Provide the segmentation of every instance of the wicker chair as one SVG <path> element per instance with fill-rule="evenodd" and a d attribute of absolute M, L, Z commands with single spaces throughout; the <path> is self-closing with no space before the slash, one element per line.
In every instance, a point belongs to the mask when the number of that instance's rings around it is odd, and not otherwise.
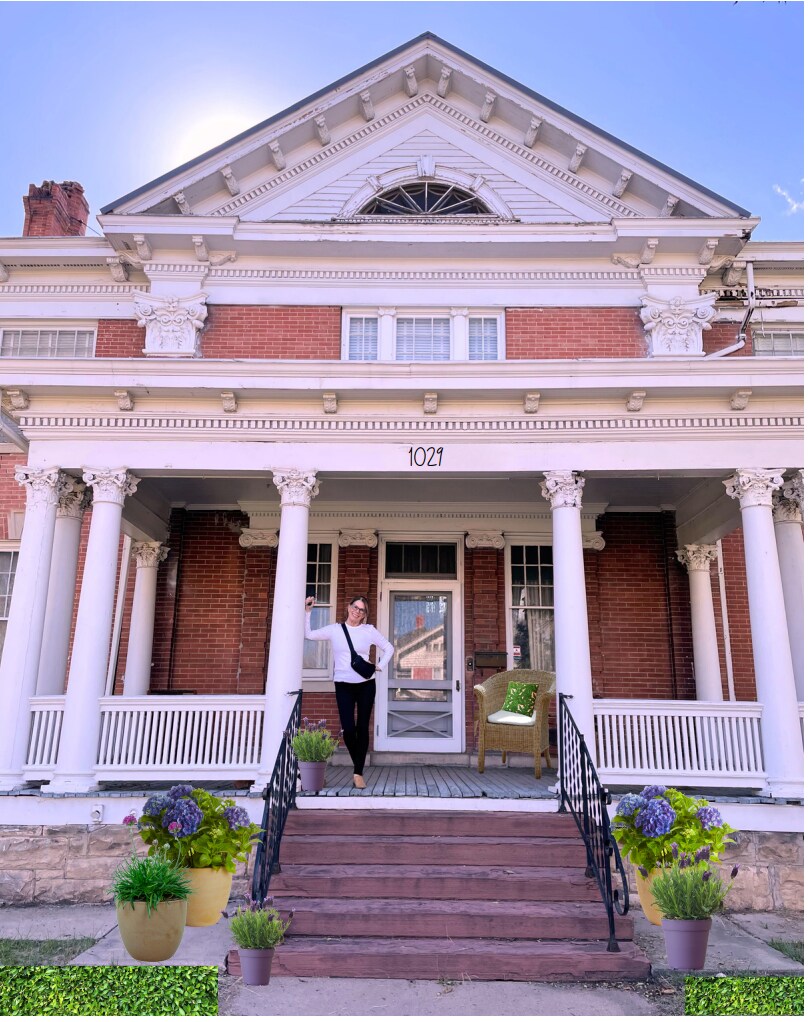
<path fill-rule="evenodd" d="M 555 674 L 551 672 L 528 670 L 509 670 L 494 675 L 473 688 L 477 702 L 478 726 L 478 771 L 484 773 L 485 752 L 489 750 L 502 750 L 502 763 L 506 763 L 507 752 L 521 752 L 534 755 L 535 778 L 541 778 L 541 756 L 544 756 L 549 769 L 551 765 L 549 754 L 549 706 L 554 696 Z M 533 724 L 492 723 L 488 717 L 502 709 L 509 681 L 539 685 Z"/>

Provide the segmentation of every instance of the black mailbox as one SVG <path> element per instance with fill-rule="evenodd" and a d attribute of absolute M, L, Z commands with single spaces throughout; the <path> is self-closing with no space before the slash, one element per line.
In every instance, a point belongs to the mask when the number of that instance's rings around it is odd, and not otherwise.
<path fill-rule="evenodd" d="M 475 666 L 477 669 L 484 668 L 495 668 L 501 670 L 507 669 L 507 655 L 505 651 L 475 651 Z"/>

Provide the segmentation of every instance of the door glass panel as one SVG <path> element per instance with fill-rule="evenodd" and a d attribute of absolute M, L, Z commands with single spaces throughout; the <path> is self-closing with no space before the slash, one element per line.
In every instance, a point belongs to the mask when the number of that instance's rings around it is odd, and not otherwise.
<path fill-rule="evenodd" d="M 453 734 L 452 711 L 452 679 L 450 622 L 451 618 L 451 593 L 392 593 L 390 609 L 390 637 L 396 651 L 388 669 L 388 736 L 447 738 Z"/>

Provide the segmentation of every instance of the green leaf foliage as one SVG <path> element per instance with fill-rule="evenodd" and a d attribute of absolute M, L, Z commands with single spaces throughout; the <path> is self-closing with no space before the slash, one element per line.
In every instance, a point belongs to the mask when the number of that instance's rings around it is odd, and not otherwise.
<path fill-rule="evenodd" d="M 0 972 L 0 1015 L 9 1016 L 105 1016 L 218 1015 L 217 967 L 211 966 L 159 966 L 137 967 L 112 966 L 7 967 Z"/>
<path fill-rule="evenodd" d="M 282 943 L 291 918 L 284 921 L 273 907 L 253 907 L 249 905 L 244 907 L 239 907 L 233 915 L 229 917 L 231 932 L 239 947 L 245 949 L 264 949 L 273 948 Z"/>
<path fill-rule="evenodd" d="M 800 975 L 788 976 L 752 976 L 704 977 L 688 976 L 685 980 L 685 1015 L 724 1016 L 728 1015 L 747 1016 L 804 1016 L 804 978 Z"/>
<path fill-rule="evenodd" d="M 339 745 L 339 741 L 333 738 L 328 730 L 324 727 L 310 723 L 304 720 L 304 724 L 291 739 L 294 752 L 298 760 L 302 762 L 325 762 L 329 760 Z"/>
<path fill-rule="evenodd" d="M 127 903 L 134 905 L 135 900 L 145 902 L 148 915 L 161 902 L 172 900 L 187 900 L 191 893 L 191 887 L 182 868 L 170 860 L 162 853 L 158 853 L 147 858 L 142 858 L 134 854 L 114 871 L 109 891 L 114 897 L 116 904 Z"/>
<path fill-rule="evenodd" d="M 657 906 L 665 919 L 694 920 L 708 919 L 720 909 L 724 899 L 732 884 L 722 882 L 715 869 L 710 869 L 706 863 L 681 867 L 677 864 L 664 868 L 651 879 L 651 890 Z"/>

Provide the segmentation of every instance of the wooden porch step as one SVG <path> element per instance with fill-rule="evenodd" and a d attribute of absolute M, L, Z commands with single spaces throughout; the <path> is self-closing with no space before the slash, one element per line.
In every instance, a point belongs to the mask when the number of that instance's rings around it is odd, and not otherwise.
<path fill-rule="evenodd" d="M 336 977 L 567 982 L 647 979 L 650 974 L 650 964 L 646 956 L 631 942 L 622 943 L 620 952 L 607 952 L 605 942 L 592 940 L 574 941 L 518 941 L 471 939 L 467 941 L 442 938 L 340 938 L 291 936 L 276 951 L 273 963 L 273 976 Z"/>
<path fill-rule="evenodd" d="M 552 903 L 529 901 L 434 900 L 402 898 L 394 899 L 353 899 L 347 907 L 344 899 L 296 898 L 283 897 L 275 900 L 275 907 L 282 912 L 295 911 L 288 936 L 392 937 L 409 938 L 415 937 L 480 938 L 510 940 L 571 940 L 576 939 L 607 940 L 609 935 L 607 916 L 602 902 L 578 902 Z M 633 921 L 627 917 L 616 917 L 616 934 L 619 940 L 632 940 L 634 933 Z"/>
<path fill-rule="evenodd" d="M 568 814 L 548 813 L 423 811 L 419 813 L 391 810 L 350 810 L 300 809 L 289 812 L 283 835 L 307 834 L 384 835 L 533 838 L 538 837 L 565 837 L 577 839 L 578 833 L 572 817 Z"/>
<path fill-rule="evenodd" d="M 282 871 L 271 878 L 270 893 L 276 897 L 294 896 L 354 899 L 379 898 L 497 899 L 563 902 L 601 901 L 596 882 L 585 877 L 581 867 L 555 867 L 483 865 L 438 865 L 342 864 L 291 864 L 282 859 Z"/>
<path fill-rule="evenodd" d="M 325 862 L 347 864 L 455 864 L 496 863 L 511 866 L 586 866 L 585 846 L 578 838 L 538 838 L 532 839 L 497 837 L 425 837 L 421 836 L 288 834 L 284 833 L 280 863 L 316 864 Z"/>

